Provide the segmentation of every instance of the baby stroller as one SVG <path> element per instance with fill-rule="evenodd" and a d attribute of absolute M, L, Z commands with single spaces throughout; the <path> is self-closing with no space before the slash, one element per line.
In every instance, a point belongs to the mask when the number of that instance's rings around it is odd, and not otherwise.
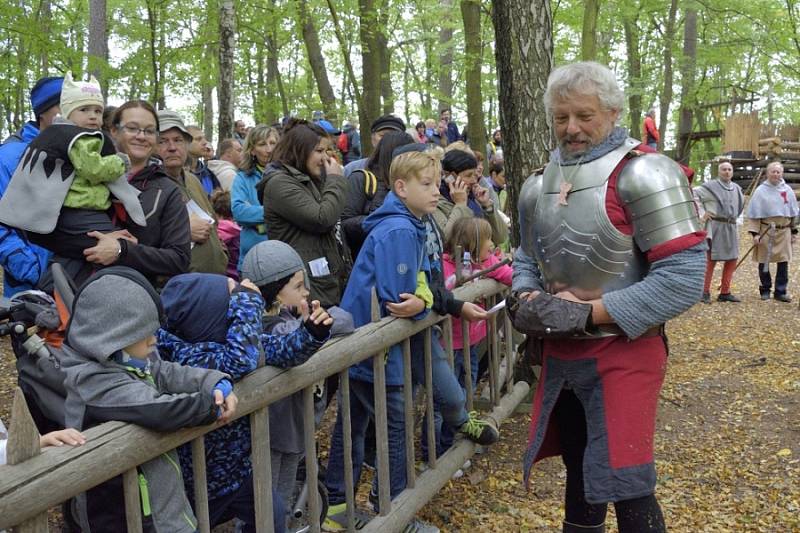
<path fill-rule="evenodd" d="M 0 337 L 9 335 L 15 356 L 19 387 L 23 391 L 28 408 L 40 434 L 65 428 L 65 409 L 66 391 L 64 385 L 65 374 L 61 368 L 63 335 L 68 319 L 75 291 L 75 287 L 58 264 L 52 266 L 54 282 L 54 296 L 38 290 L 23 291 L 0 303 Z M 71 505 L 66 501 L 62 506 L 65 532 L 81 531 L 73 518 Z"/>
<path fill-rule="evenodd" d="M 53 296 L 38 290 L 22 291 L 0 306 L 0 336 L 10 336 L 18 374 L 18 384 L 22 390 L 34 421 L 41 434 L 65 428 L 64 409 L 66 391 L 63 384 L 65 375 L 61 368 L 63 332 L 69 317 L 69 311 L 75 291 L 74 287 L 59 265 L 53 265 L 53 274 L 55 287 Z"/>

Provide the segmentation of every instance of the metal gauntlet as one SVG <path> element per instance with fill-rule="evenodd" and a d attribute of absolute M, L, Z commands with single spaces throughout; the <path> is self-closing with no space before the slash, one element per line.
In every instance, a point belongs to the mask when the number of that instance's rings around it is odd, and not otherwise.
<path fill-rule="evenodd" d="M 507 300 L 507 306 L 511 315 L 514 327 L 519 331 L 536 338 L 562 338 L 581 337 L 589 335 L 592 328 L 591 316 L 592 308 L 591 304 L 578 303 L 555 297 L 547 293 L 541 293 L 532 300 L 520 300 L 514 295 L 509 296 Z"/>

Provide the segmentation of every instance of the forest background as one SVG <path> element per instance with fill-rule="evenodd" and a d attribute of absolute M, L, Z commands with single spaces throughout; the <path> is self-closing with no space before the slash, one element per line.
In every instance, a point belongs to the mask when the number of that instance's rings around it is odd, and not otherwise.
<path fill-rule="evenodd" d="M 587 1 L 453 0 L 7 0 L 0 14 L 0 128 L 3 134 L 14 132 L 29 116 L 28 90 L 38 77 L 71 71 L 79 76 L 95 73 L 112 103 L 141 97 L 159 106 L 176 105 L 189 122 L 200 123 L 215 142 L 231 134 L 234 118 L 249 117 L 256 123 L 271 123 L 287 115 L 310 117 L 313 110 L 323 109 L 331 123 L 358 122 L 363 130 L 376 116 L 394 111 L 411 125 L 420 119 L 438 117 L 438 109 L 451 108 L 459 125 L 469 124 L 468 136 L 476 148 L 500 125 L 501 103 L 510 94 L 498 89 L 498 66 L 506 56 L 522 55 L 524 68 L 538 71 L 529 79 L 537 87 L 509 86 L 518 100 L 538 98 L 551 66 L 578 59 L 594 59 L 611 67 L 624 85 L 629 101 L 622 122 L 638 138 L 644 113 L 653 105 L 667 153 L 699 169 L 720 150 L 719 132 L 728 113 L 758 110 L 762 123 L 787 124 L 799 122 L 798 87 L 800 80 L 799 8 L 794 0 L 591 0 Z M 541 112 L 522 101 L 518 107 L 507 106 L 507 113 Z M 546 131 L 537 151 L 549 145 Z M 546 159 L 540 154 L 528 167 Z"/>

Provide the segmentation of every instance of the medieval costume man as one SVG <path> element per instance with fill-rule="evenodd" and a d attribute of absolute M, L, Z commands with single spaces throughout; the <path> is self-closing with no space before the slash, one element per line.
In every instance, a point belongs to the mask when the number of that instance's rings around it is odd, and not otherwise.
<path fill-rule="evenodd" d="M 561 455 L 567 469 L 564 532 L 604 532 L 607 503 L 614 502 L 620 532 L 667 531 L 655 494 L 656 476 L 653 457 L 656 405 L 666 369 L 667 349 L 663 323 L 694 305 L 701 297 L 707 247 L 688 184 L 689 170 L 633 139 L 615 125 L 626 99 L 610 69 L 590 61 L 561 66 L 550 74 L 544 105 L 551 116 L 558 145 L 542 175 L 531 176 L 522 188 L 519 203 L 522 246 L 517 254 L 510 307 L 516 328 L 528 334 L 529 343 L 539 341 L 543 367 L 534 400 L 528 447 L 524 457 L 526 482 L 534 462 L 548 456 Z"/>
<path fill-rule="evenodd" d="M 783 302 L 791 302 L 791 297 L 787 294 L 788 280 L 788 264 L 792 257 L 792 245 L 796 238 L 796 218 L 798 214 L 798 204 L 793 189 L 786 184 L 783 178 L 783 165 L 776 161 L 767 165 L 767 180 L 756 188 L 747 210 L 748 230 L 753 237 L 754 250 L 753 259 L 757 262 L 760 282 L 759 289 L 762 301 L 769 299 L 772 288 L 772 279 L 769 269 L 769 263 L 777 263 L 774 292 L 774 299 Z"/>

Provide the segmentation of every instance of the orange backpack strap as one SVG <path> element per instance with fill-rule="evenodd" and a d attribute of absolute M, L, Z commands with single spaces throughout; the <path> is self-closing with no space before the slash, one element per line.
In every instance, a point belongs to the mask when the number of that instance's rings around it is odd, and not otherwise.
<path fill-rule="evenodd" d="M 47 331 L 44 339 L 47 345 L 57 348 L 60 348 L 64 340 L 65 336 L 66 327 L 70 317 L 70 313 L 66 305 L 56 290 L 54 292 L 54 298 L 56 303 L 56 307 L 60 320 L 59 327 L 55 330 L 49 330 Z"/>

